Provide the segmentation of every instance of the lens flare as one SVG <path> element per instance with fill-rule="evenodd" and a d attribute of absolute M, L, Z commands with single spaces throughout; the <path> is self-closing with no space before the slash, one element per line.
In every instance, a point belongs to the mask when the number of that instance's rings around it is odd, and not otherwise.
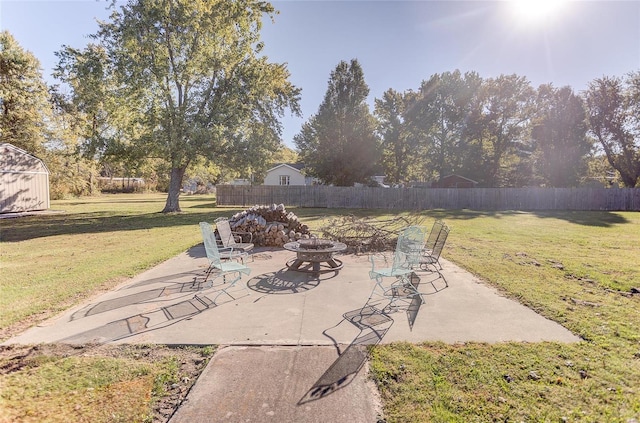
<path fill-rule="evenodd" d="M 516 18 L 524 22 L 536 22 L 541 21 L 555 17 L 566 4 L 566 0 L 511 0 L 510 5 Z"/>

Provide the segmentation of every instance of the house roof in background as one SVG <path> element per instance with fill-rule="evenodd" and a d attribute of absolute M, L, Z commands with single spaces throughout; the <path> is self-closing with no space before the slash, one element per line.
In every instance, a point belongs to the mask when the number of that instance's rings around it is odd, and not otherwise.
<path fill-rule="evenodd" d="M 278 163 L 271 168 L 266 171 L 269 172 L 276 169 L 277 168 L 284 166 L 292 168 L 295 170 L 300 171 L 305 167 L 305 163 Z"/>

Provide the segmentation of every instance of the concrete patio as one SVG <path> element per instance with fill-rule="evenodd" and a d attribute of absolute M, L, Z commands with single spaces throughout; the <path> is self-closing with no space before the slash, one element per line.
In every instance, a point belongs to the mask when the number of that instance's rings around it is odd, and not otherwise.
<path fill-rule="evenodd" d="M 505 298 L 470 274 L 443 259 L 443 279 L 436 274 L 420 274 L 419 288 L 427 301 L 421 305 L 416 302 L 394 313 L 381 315 L 385 302 L 367 302 L 374 284 L 367 275 L 371 267 L 368 255 L 340 255 L 345 267 L 338 272 L 328 272 L 317 276 L 288 270 L 284 264 L 294 253 L 279 249 L 257 248 L 248 265 L 253 271 L 233 288 L 233 299 L 223 294 L 216 298 L 216 289 L 206 289 L 201 282 L 208 263 L 201 245 L 187 251 L 122 284 L 119 288 L 99 296 L 11 339 L 7 343 L 65 342 L 70 343 L 105 342 L 132 343 L 251 345 L 323 345 L 350 344 L 369 327 L 384 328 L 384 335 L 371 342 L 424 341 L 462 342 L 543 341 L 574 342 L 580 340 L 566 329 L 512 300 Z"/>
<path fill-rule="evenodd" d="M 420 274 L 419 289 L 427 300 L 423 305 L 416 301 L 402 305 L 397 312 L 383 313 L 387 300 L 367 301 L 374 285 L 368 275 L 371 265 L 366 255 L 341 255 L 344 266 L 340 271 L 314 275 L 287 270 L 285 263 L 295 254 L 281 249 L 257 249 L 249 264 L 253 272 L 234 287 L 233 299 L 201 284 L 208 264 L 202 244 L 135 277 L 113 290 L 88 301 L 7 341 L 13 343 L 33 344 L 54 342 L 83 343 L 217 344 L 219 348 L 169 422 L 174 423 L 220 422 L 288 422 L 305 423 L 346 421 L 373 423 L 383 421 L 382 407 L 373 381 L 367 375 L 367 345 L 400 341 L 416 343 L 423 341 L 464 342 L 545 341 L 576 342 L 580 339 L 561 326 L 502 296 L 467 272 L 443 259 L 443 274 Z"/>

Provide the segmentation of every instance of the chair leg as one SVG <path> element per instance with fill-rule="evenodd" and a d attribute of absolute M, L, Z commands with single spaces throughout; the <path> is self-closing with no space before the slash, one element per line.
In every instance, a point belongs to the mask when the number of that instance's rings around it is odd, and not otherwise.
<path fill-rule="evenodd" d="M 215 268 L 214 267 L 210 265 L 206 270 L 205 273 L 205 277 L 202 283 L 204 285 L 207 281 L 211 275 Z"/>
<path fill-rule="evenodd" d="M 396 280 L 387 287 L 383 286 L 383 277 L 376 277 L 376 282 L 368 299 L 367 304 L 376 295 L 384 299 L 389 301 L 389 304 L 383 308 L 388 309 L 391 313 L 399 310 L 398 301 L 405 300 L 410 300 L 416 296 L 420 297 L 423 304 L 425 301 L 422 295 L 411 282 L 407 275 L 398 276 Z"/>
<path fill-rule="evenodd" d="M 424 297 L 413 283 L 411 276 L 413 274 L 403 275 L 398 277 L 397 281 L 393 283 L 391 287 L 392 293 L 390 306 L 398 311 L 399 307 L 397 304 L 398 301 L 411 301 L 418 296 L 423 304 L 425 301 Z"/>
<path fill-rule="evenodd" d="M 225 294 L 234 300 L 237 299 L 227 291 L 234 287 L 237 282 L 241 279 L 241 273 L 237 272 L 235 277 L 227 284 L 227 274 L 222 275 L 223 279 L 222 284 L 218 285 L 220 288 L 215 296 L 211 301 L 215 303 L 217 299 L 220 295 Z M 214 288 L 213 280 L 210 288 Z M 222 286 L 227 285 L 226 288 Z"/>
<path fill-rule="evenodd" d="M 384 287 L 382 282 L 383 282 L 382 278 L 378 276 L 376 276 L 375 281 L 375 283 L 367 301 L 368 304 L 375 296 L 381 297 L 379 298 L 387 299 L 387 296 L 385 294 L 386 291 Z"/>

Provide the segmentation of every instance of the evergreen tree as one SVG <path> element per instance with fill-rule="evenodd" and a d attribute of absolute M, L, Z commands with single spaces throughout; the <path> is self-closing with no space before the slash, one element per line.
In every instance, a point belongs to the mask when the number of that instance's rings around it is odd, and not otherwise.
<path fill-rule="evenodd" d="M 350 63 L 341 61 L 331 73 L 327 91 L 317 113 L 304 123 L 301 132 L 294 137 L 294 141 L 311 175 L 317 177 L 325 183 L 340 186 L 351 186 L 357 182 L 366 183 L 375 172 L 377 163 L 380 156 L 378 140 L 375 133 L 376 123 L 369 110 L 366 100 L 369 90 L 365 82 L 362 69 L 357 60 L 353 59 Z"/>

